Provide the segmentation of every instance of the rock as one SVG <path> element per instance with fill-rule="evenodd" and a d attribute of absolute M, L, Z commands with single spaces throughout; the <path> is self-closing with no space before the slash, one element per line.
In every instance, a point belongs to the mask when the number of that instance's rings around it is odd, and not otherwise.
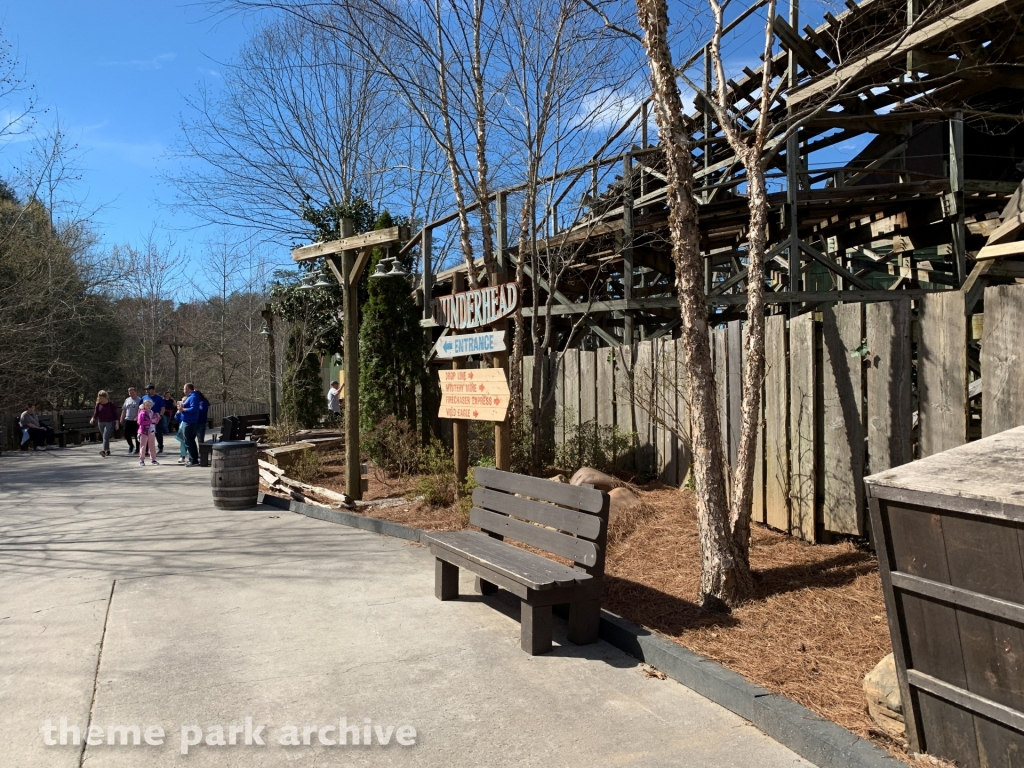
<path fill-rule="evenodd" d="M 639 509 L 642 505 L 641 499 L 626 487 L 618 487 L 613 489 L 608 493 L 609 499 L 609 523 L 616 521 L 616 519 L 623 515 Z"/>
<path fill-rule="evenodd" d="M 563 474 L 559 474 L 555 476 L 550 478 L 549 477 L 549 481 L 554 482 L 565 484 L 568 484 L 568 480 Z"/>
<path fill-rule="evenodd" d="M 590 484 L 602 491 L 609 492 L 614 489 L 623 485 L 621 481 L 612 476 L 589 467 L 583 467 L 576 472 L 570 480 L 570 484 L 578 486 L 585 484 Z"/>
<path fill-rule="evenodd" d="M 901 737 L 905 736 L 905 722 L 902 710 L 901 698 L 893 653 L 890 653 L 882 659 L 874 669 L 865 676 L 863 686 L 867 701 L 869 713 L 874 721 L 887 733 L 893 736 Z"/>

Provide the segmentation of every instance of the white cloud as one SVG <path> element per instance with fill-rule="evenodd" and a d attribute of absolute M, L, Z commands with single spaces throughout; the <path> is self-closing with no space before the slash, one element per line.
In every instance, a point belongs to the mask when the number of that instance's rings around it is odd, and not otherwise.
<path fill-rule="evenodd" d="M 100 66 L 111 67 L 122 67 L 134 69 L 138 71 L 158 70 L 173 61 L 176 57 L 176 52 L 159 54 L 149 59 L 140 59 L 98 62 Z"/>

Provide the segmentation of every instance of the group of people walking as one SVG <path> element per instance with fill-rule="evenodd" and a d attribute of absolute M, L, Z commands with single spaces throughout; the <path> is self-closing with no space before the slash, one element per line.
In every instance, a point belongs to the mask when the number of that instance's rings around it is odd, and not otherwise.
<path fill-rule="evenodd" d="M 199 443 L 204 442 L 209 416 L 209 400 L 189 382 L 183 387 L 183 398 L 176 402 L 169 392 L 159 396 L 153 383 L 148 385 L 142 398 L 134 387 L 130 388 L 119 412 L 106 390 L 99 390 L 89 423 L 96 426 L 102 438 L 101 457 L 111 456 L 111 440 L 117 429 L 121 429 L 130 454 L 138 453 L 140 466 L 144 466 L 147 453 L 152 465 L 158 464 L 157 455 L 164 453 L 164 435 L 173 433 L 180 445 L 180 458 L 177 463 L 188 466 L 199 466 Z M 29 404 L 18 421 L 22 430 L 22 448 L 32 439 L 37 450 L 44 450 L 55 434 L 52 428 L 41 423 L 33 404 Z"/>
<path fill-rule="evenodd" d="M 110 456 L 110 436 L 115 422 L 121 426 L 130 454 L 138 452 L 140 466 L 144 466 L 147 453 L 152 465 L 158 464 L 157 455 L 164 453 L 164 434 L 173 433 L 180 444 L 180 457 L 177 463 L 188 466 L 199 466 L 199 443 L 204 441 L 208 422 L 209 400 L 189 382 L 183 388 L 183 399 L 177 402 L 167 393 L 163 396 L 157 394 L 154 384 L 148 384 L 144 397 L 139 397 L 135 388 L 130 388 L 119 415 L 104 390 L 98 394 L 92 420 L 99 426 L 103 439 L 102 456 Z"/>

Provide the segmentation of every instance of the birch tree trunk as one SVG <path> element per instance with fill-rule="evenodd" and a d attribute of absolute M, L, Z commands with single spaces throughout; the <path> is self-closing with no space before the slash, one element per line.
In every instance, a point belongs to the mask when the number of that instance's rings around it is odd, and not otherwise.
<path fill-rule="evenodd" d="M 669 22 L 665 0 L 637 0 L 638 18 L 650 64 L 650 77 L 656 119 L 666 160 L 669 225 L 682 323 L 682 340 L 687 362 L 684 386 L 691 409 L 691 442 L 701 556 L 700 600 L 705 608 L 722 610 L 739 602 L 750 583 L 749 569 L 735 545 L 729 526 L 729 508 L 726 500 L 723 456 L 711 360 L 696 203 L 693 194 L 693 165 L 689 138 L 683 123 L 683 107 L 667 37 Z"/>

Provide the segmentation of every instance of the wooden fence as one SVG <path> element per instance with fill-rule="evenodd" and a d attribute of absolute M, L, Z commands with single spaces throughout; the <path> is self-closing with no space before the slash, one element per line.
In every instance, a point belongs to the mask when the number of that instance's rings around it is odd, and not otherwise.
<path fill-rule="evenodd" d="M 755 473 L 754 520 L 812 542 L 826 540 L 833 534 L 867 535 L 863 477 L 1024 423 L 1024 285 L 992 286 L 985 291 L 984 315 L 967 316 L 964 295 L 956 291 L 879 303 L 842 305 L 790 319 L 779 314 L 766 318 L 766 368 Z M 673 484 L 683 483 L 689 468 L 687 405 L 682 386 L 684 359 L 680 340 L 661 338 L 626 347 L 567 351 L 556 377 L 556 442 L 563 442 L 575 425 L 590 422 L 637 434 L 635 450 L 623 460 L 633 471 Z M 743 325 L 737 321 L 710 331 L 724 456 L 735 463 L 740 428 Z"/>
<path fill-rule="evenodd" d="M 268 403 L 241 403 L 229 402 L 227 403 L 215 403 L 210 405 L 209 416 L 209 422 L 212 428 L 222 425 L 224 417 L 231 416 L 241 416 L 259 414 L 270 414 L 270 409 Z"/>

